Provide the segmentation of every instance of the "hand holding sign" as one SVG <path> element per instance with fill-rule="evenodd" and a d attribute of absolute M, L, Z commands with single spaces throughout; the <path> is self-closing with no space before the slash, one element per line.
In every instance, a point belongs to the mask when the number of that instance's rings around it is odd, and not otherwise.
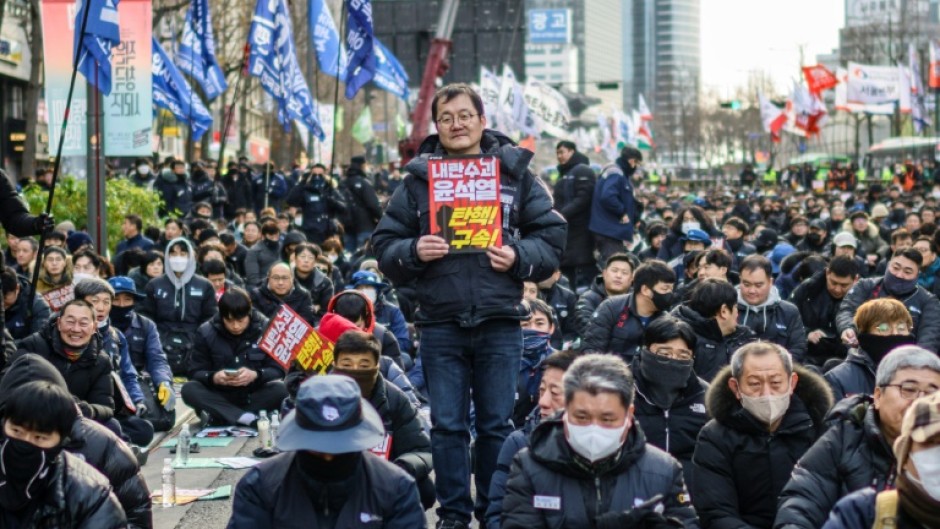
<path fill-rule="evenodd" d="M 515 250 L 511 246 L 493 247 L 487 248 L 487 255 L 494 270 L 498 272 L 507 272 L 514 265 L 516 258 Z"/>
<path fill-rule="evenodd" d="M 434 235 L 426 235 L 419 238 L 416 247 L 416 251 L 418 259 L 423 262 L 428 262 L 442 258 L 449 252 L 449 245 L 445 239 Z"/>

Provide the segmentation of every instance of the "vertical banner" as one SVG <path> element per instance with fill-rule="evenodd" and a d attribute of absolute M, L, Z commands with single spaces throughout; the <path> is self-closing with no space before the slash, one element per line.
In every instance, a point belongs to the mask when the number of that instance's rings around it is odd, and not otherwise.
<path fill-rule="evenodd" d="M 49 128 L 49 152 L 52 157 L 57 151 L 60 132 L 65 113 L 70 80 L 75 54 L 74 48 L 75 18 L 78 6 L 74 0 L 43 0 L 41 4 L 44 41 L 44 64 L 45 96 Z M 85 156 L 87 139 L 86 115 L 87 101 L 85 79 L 77 78 L 72 100 L 66 132 L 63 144 L 62 156 Z"/>
<path fill-rule="evenodd" d="M 104 151 L 106 156 L 152 156 L 150 139 L 153 120 L 153 98 L 151 66 L 152 58 L 152 13 L 151 0 L 122 0 L 118 5 L 121 40 L 120 44 L 112 48 L 112 93 L 104 98 Z"/>
<path fill-rule="evenodd" d="M 444 238 L 455 253 L 484 251 L 491 246 L 502 246 L 502 213 L 500 199 L 500 167 L 498 157 L 489 155 L 453 157 L 431 157 L 428 162 L 429 201 L 430 215 L 430 233 Z"/>

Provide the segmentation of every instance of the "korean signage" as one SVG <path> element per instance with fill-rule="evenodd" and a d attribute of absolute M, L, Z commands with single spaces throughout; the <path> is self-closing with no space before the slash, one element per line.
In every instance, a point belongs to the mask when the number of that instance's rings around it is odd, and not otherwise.
<path fill-rule="evenodd" d="M 528 41 L 532 44 L 566 44 L 570 42 L 570 9 L 529 9 L 528 14 Z"/>
<path fill-rule="evenodd" d="M 325 374 L 333 361 L 333 343 L 323 337 L 305 320 L 285 304 L 278 311 L 271 320 L 261 339 L 259 348 L 279 363 L 283 368 L 288 369 L 294 360 L 306 371 L 314 371 L 320 374 Z"/>
<path fill-rule="evenodd" d="M 484 251 L 489 246 L 502 246 L 502 214 L 499 195 L 500 181 L 499 158 L 483 155 L 462 157 L 441 157 L 431 158 L 428 163 L 431 234 L 440 236 L 448 242 L 452 251 L 459 252 Z"/>
<path fill-rule="evenodd" d="M 49 306 L 53 313 L 59 312 L 66 303 L 74 299 L 74 289 L 72 284 L 48 291 L 42 295 L 43 298 Z"/>
<path fill-rule="evenodd" d="M 75 0 L 45 0 L 41 2 L 43 27 L 45 96 L 48 115 L 49 141 L 49 153 L 56 152 L 68 95 L 71 74 L 74 58 L 74 28 L 77 6 Z M 62 156 L 85 156 L 88 138 L 86 131 L 86 82 L 76 82 L 62 151 Z"/>
<path fill-rule="evenodd" d="M 852 103 L 866 105 L 889 103 L 901 99 L 899 69 L 892 66 L 873 66 L 849 62 L 848 66 L 847 91 L 847 103 Z"/>
<path fill-rule="evenodd" d="M 104 123 L 104 148 L 106 156 L 148 156 L 152 155 L 151 130 L 153 120 L 152 77 L 151 69 L 152 53 L 151 39 L 152 17 L 151 0 L 122 0 L 118 5 L 121 41 L 119 46 L 112 48 L 112 93 L 103 99 Z"/>

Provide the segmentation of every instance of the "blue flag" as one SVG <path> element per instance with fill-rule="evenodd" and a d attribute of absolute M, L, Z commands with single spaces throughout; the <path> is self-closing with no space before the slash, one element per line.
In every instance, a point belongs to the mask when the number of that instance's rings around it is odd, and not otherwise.
<path fill-rule="evenodd" d="M 374 42 L 372 10 L 369 0 L 345 0 L 347 4 L 348 17 L 346 39 L 346 59 L 347 67 L 344 80 L 346 86 L 345 95 L 346 99 L 352 99 L 358 91 L 374 77 L 377 63 Z"/>
<path fill-rule="evenodd" d="M 215 55 L 215 48 L 208 0 L 193 0 L 187 12 L 181 41 L 179 49 L 175 56 L 177 64 L 182 71 L 188 74 L 197 81 L 210 101 L 222 94 L 227 88 L 227 83 Z"/>
<path fill-rule="evenodd" d="M 277 102 L 279 107 L 278 118 L 285 130 L 290 130 L 291 119 L 297 119 L 322 141 L 325 136 L 316 114 L 316 104 L 299 67 L 293 41 L 290 13 L 284 0 L 258 0 L 249 34 L 250 53 L 249 58 L 249 74 L 259 78 L 262 86 Z"/>
<path fill-rule="evenodd" d="M 345 54 L 340 52 L 341 43 L 335 23 L 328 6 L 324 0 L 310 0 L 308 15 L 309 32 L 316 51 L 319 70 L 328 75 L 335 77 L 345 77 Z"/>
<path fill-rule="evenodd" d="M 376 69 L 373 82 L 382 89 L 387 91 L 406 101 L 409 95 L 408 83 L 409 77 L 402 66 L 394 55 L 376 38 L 375 41 Z"/>
<path fill-rule="evenodd" d="M 189 123 L 192 131 L 192 139 L 197 142 L 212 124 L 212 117 L 198 96 L 193 94 L 191 86 L 187 82 L 180 71 L 169 58 L 157 40 L 152 38 L 152 47 L 153 103 L 171 112 L 179 122 Z"/>
<path fill-rule="evenodd" d="M 78 50 L 78 69 L 103 95 L 111 95 L 111 47 L 120 44 L 119 20 L 117 7 L 119 0 L 87 0 L 82 2 L 76 14 L 74 41 L 74 50 Z M 84 34 L 80 34 L 84 17 L 85 9 L 89 9 L 87 24 Z"/>

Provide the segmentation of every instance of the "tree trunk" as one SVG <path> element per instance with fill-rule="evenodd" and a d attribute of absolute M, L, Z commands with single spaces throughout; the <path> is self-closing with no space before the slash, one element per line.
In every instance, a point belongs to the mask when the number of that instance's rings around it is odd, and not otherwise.
<path fill-rule="evenodd" d="M 35 110 L 38 106 L 39 98 L 41 89 L 40 82 L 43 60 L 43 38 L 40 14 L 40 0 L 30 0 L 30 20 L 32 31 L 31 39 L 29 44 L 31 49 L 30 77 L 25 94 L 25 108 L 27 109 L 25 119 L 25 137 L 21 178 L 32 178 L 35 172 L 36 163 L 38 114 Z M 49 129 L 49 136 L 59 133 Z"/>

